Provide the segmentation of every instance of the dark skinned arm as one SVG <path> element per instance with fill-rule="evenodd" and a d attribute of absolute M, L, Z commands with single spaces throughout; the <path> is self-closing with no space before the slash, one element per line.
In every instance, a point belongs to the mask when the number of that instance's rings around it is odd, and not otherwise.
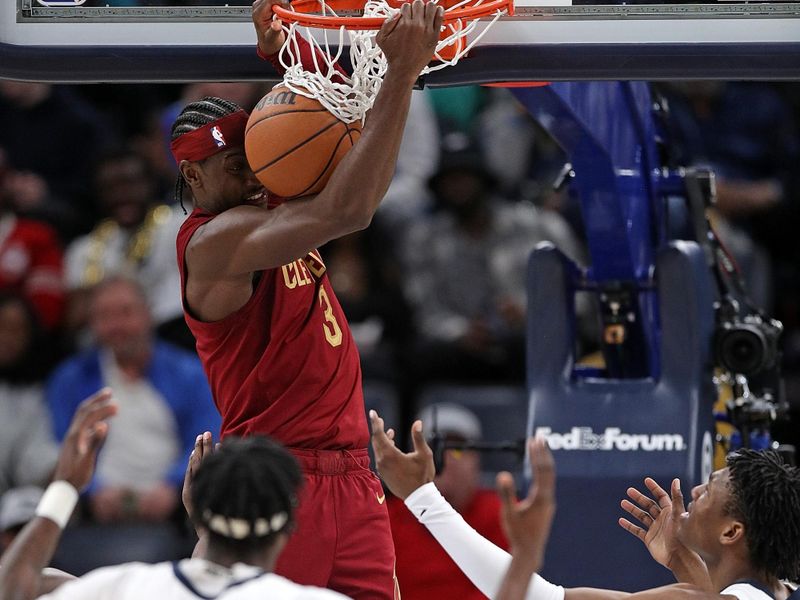
<path fill-rule="evenodd" d="M 44 583 L 42 572 L 51 559 L 60 539 L 62 530 L 52 519 L 36 516 L 15 539 L 3 557 L 0 567 L 0 600 L 31 600 L 41 592 Z M 66 481 L 79 491 L 87 487 L 93 475 L 98 451 L 108 432 L 107 420 L 116 413 L 117 407 L 111 403 L 111 390 L 104 389 L 83 402 L 77 410 L 63 443 L 53 479 Z"/>
<path fill-rule="evenodd" d="M 340 162 L 324 190 L 317 196 L 289 201 L 272 210 L 251 206 L 239 206 L 225 211 L 197 231 L 189 244 L 187 257 L 191 278 L 217 281 L 283 265 L 334 239 L 368 226 L 392 178 L 408 111 L 413 84 L 422 68 L 431 60 L 442 22 L 442 10 L 434 4 L 415 0 L 414 4 L 404 4 L 398 16 L 386 21 L 376 39 L 386 55 L 389 65 L 382 87 L 369 114 L 361 138 Z"/>

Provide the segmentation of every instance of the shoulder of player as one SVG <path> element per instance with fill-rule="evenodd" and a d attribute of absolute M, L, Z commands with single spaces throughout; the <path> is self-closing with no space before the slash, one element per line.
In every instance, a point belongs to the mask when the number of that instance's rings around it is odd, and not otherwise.
<path fill-rule="evenodd" d="M 630 600 L 739 600 L 737 596 L 712 592 L 705 590 L 693 585 L 684 583 L 679 583 L 634 593 L 626 596 Z M 580 595 L 575 595 L 572 599 L 580 598 Z M 570 596 L 568 593 L 567 597 L 569 600 Z"/>
<path fill-rule="evenodd" d="M 192 234 L 186 245 L 186 260 L 201 259 L 204 263 L 209 259 L 219 259 L 226 256 L 226 252 L 241 242 L 242 238 L 254 229 L 263 224 L 267 217 L 267 211 L 253 206 L 238 206 L 220 213 L 198 227 Z"/>
<path fill-rule="evenodd" d="M 237 591 L 241 593 L 242 599 L 253 597 L 263 597 L 263 592 L 269 592 L 274 595 L 293 600 L 348 600 L 346 596 L 334 591 L 318 587 L 301 585 L 274 573 L 269 573 L 250 581 L 239 587 Z M 231 599 L 240 597 L 235 594 L 230 594 Z"/>
<path fill-rule="evenodd" d="M 113 565 L 99 568 L 77 578 L 65 582 L 51 594 L 43 597 L 57 599 L 62 597 L 75 599 L 77 592 L 97 594 L 115 590 L 120 592 L 125 590 L 124 586 L 133 580 L 144 578 L 150 580 L 154 577 L 158 577 L 159 572 L 168 573 L 169 564 L 161 563 L 153 565 L 137 562 L 118 565 Z"/>
<path fill-rule="evenodd" d="M 269 211 L 255 206 L 241 205 L 226 210 L 214 216 L 196 229 L 190 241 L 190 245 L 204 242 L 209 239 L 240 234 L 243 229 L 250 229 L 259 225 L 270 218 Z"/>

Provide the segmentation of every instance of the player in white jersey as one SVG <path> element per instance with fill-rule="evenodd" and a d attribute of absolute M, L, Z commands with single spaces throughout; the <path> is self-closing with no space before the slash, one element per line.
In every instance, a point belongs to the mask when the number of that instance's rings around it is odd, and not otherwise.
<path fill-rule="evenodd" d="M 421 422 L 412 425 L 413 452 L 403 454 L 394 444 L 394 431 L 384 432 L 383 420 L 371 410 L 373 445 L 379 473 L 391 491 L 400 497 L 473 583 L 488 597 L 497 600 L 641 600 L 771 600 L 797 600 L 782 579 L 796 580 L 800 572 L 800 469 L 784 465 L 777 453 L 743 450 L 729 457 L 727 467 L 712 474 L 708 482 L 693 488 L 690 506 L 685 510 L 679 480 L 672 481 L 671 496 L 651 479 L 645 481 L 655 500 L 630 487 L 623 508 L 642 523 L 642 528 L 622 518 L 619 524 L 643 541 L 654 559 L 674 572 L 679 584 L 633 593 L 587 588 L 565 589 L 550 583 L 534 573 L 540 566 L 555 509 L 555 470 L 552 456 L 543 439 L 528 442 L 535 483 L 526 499 L 516 504 L 513 478 L 507 473 L 498 475 L 498 488 L 503 500 L 503 520 L 512 550 L 511 556 L 475 532 L 444 499 L 433 484 L 434 468 L 432 453 L 421 432 Z"/>
<path fill-rule="evenodd" d="M 279 600 L 346 600 L 346 596 L 327 590 L 298 585 L 271 572 L 293 526 L 297 492 L 302 479 L 296 460 L 278 444 L 262 436 L 243 439 L 228 438 L 214 453 L 208 433 L 198 437 L 184 492 L 190 517 L 204 542 L 203 557 L 153 565 L 134 563 L 103 568 L 66 583 L 41 598 L 48 600 L 194 600 L 200 598 L 226 600 L 274 599 Z M 0 569 L 0 600 L 28 600 L 38 596 L 42 583 L 42 571 L 51 558 L 62 531 L 76 504 L 79 491 L 87 486 L 95 469 L 97 453 L 108 432 L 108 421 L 117 411 L 107 388 L 82 403 L 75 416 L 62 446 L 54 478 L 38 507 L 36 517 L 25 527 L 5 554 Z"/>

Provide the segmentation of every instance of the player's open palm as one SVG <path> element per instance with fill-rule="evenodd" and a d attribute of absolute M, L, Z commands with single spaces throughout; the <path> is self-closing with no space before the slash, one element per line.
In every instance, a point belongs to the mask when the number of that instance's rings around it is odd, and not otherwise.
<path fill-rule="evenodd" d="M 394 433 L 392 429 L 384 431 L 384 420 L 372 409 L 370 415 L 372 434 L 372 444 L 378 472 L 390 491 L 403 500 L 414 491 L 423 485 L 432 481 L 435 475 L 435 469 L 432 450 L 428 445 L 422 432 L 422 421 L 416 421 L 412 426 L 411 434 L 414 448 L 412 452 L 404 453 L 396 447 L 394 440 Z"/>
<path fill-rule="evenodd" d="M 672 498 L 653 478 L 646 478 L 644 483 L 654 498 L 652 498 L 632 487 L 626 491 L 632 502 L 626 499 L 621 501 L 621 507 L 643 525 L 641 527 L 624 518 L 619 519 L 620 526 L 643 542 L 654 559 L 665 567 L 669 568 L 676 553 L 684 549 L 676 534 L 679 518 L 685 509 L 679 479 L 673 479 L 671 487 Z"/>
<path fill-rule="evenodd" d="M 376 36 L 377 43 L 384 53 L 391 69 L 402 70 L 415 78 L 432 59 L 442 25 L 444 12 L 443 8 L 430 1 L 415 0 L 402 4 L 399 12 L 387 19 Z"/>
<path fill-rule="evenodd" d="M 528 449 L 534 478 L 527 497 L 517 502 L 515 483 L 512 475 L 507 472 L 500 472 L 497 477 L 497 487 L 501 500 L 501 520 L 512 550 L 512 554 L 524 556 L 533 570 L 538 570 L 542 564 L 552 522 L 556 512 L 555 489 L 555 469 L 554 460 L 544 438 L 539 437 L 528 440 Z"/>
<path fill-rule="evenodd" d="M 54 480 L 65 480 L 80 492 L 87 487 L 93 476 L 98 452 L 108 433 L 108 425 L 107 420 L 116 414 L 118 408 L 112 401 L 112 391 L 108 388 L 104 388 L 81 403 L 72 420 L 62 445 L 54 475 Z"/>

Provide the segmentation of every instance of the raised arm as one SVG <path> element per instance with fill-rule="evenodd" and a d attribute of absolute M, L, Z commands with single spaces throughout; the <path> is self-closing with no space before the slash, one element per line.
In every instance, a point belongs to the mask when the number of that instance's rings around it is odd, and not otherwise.
<path fill-rule="evenodd" d="M 279 4 L 285 8 L 290 4 L 287 0 L 257 0 L 253 5 L 252 17 L 257 34 L 257 54 L 261 59 L 269 62 L 279 74 L 284 75 L 285 69 L 280 60 L 280 52 L 286 38 L 281 21 L 273 16 L 272 6 Z M 304 70 L 313 72 L 318 66 L 328 64 L 317 48 L 313 48 L 305 38 L 298 34 L 295 39 L 297 44 L 287 49 L 293 53 L 299 51 L 299 60 Z M 342 76 L 346 76 L 345 71 L 337 61 L 333 66 Z M 343 82 L 343 79 L 335 79 L 339 82 Z M 316 61 L 314 56 L 316 51 Z"/>
<path fill-rule="evenodd" d="M 0 565 L 0 600 L 29 600 L 36 597 L 42 588 L 43 569 L 50 561 L 60 538 L 62 530 L 71 515 L 77 500 L 79 491 L 85 488 L 91 479 L 95 468 L 97 453 L 108 432 L 107 420 L 116 413 L 117 407 L 112 403 L 110 390 L 104 389 L 82 403 L 75 415 L 62 445 L 52 484 L 48 488 L 37 509 L 36 516 L 19 534 L 5 554 Z"/>
<path fill-rule="evenodd" d="M 529 441 L 528 447 L 534 478 L 527 499 L 517 502 L 515 482 L 511 474 L 506 472 L 497 475 L 497 485 L 502 504 L 501 516 L 504 529 L 511 546 L 512 560 L 497 596 L 497 600 L 522 600 L 526 598 L 531 579 L 541 567 L 552 521 L 555 514 L 555 469 L 552 455 L 543 437 Z"/>
<path fill-rule="evenodd" d="M 498 475 L 498 487 L 503 503 L 503 524 L 512 548 L 512 559 L 505 574 L 496 600 L 541 600 L 545 597 L 537 592 L 531 578 L 541 564 L 554 509 L 554 497 L 553 492 L 555 477 L 552 467 L 552 457 L 546 448 L 531 448 L 531 459 L 537 482 L 524 502 L 515 503 L 513 478 L 507 473 Z M 673 481 L 672 498 L 649 477 L 645 484 L 658 500 L 653 500 L 631 487 L 627 492 L 638 506 L 626 500 L 622 504 L 624 509 L 648 527 L 647 531 L 621 518 L 620 523 L 624 528 L 644 541 L 654 557 L 661 563 L 668 562 L 684 564 L 688 560 L 679 544 L 671 534 L 672 523 L 667 515 L 679 515 L 683 510 L 683 501 L 678 480 Z M 631 600 L 718 600 L 722 598 L 734 600 L 732 596 L 722 596 L 710 590 L 711 583 L 701 579 L 701 583 L 707 583 L 707 589 L 686 583 L 663 587 L 630 594 L 625 592 L 592 588 L 567 588 L 564 593 L 564 600 L 618 600 L 624 598 Z"/>
<path fill-rule="evenodd" d="M 192 488 L 194 477 L 199 467 L 203 460 L 214 452 L 214 447 L 212 433 L 208 431 L 196 436 L 194 446 L 186 466 L 182 491 L 182 501 L 188 517 L 193 525 L 196 521 L 192 501 Z M 207 532 L 196 531 L 198 539 L 192 554 L 193 558 L 197 557 L 204 558 L 207 549 L 208 541 Z"/>
<path fill-rule="evenodd" d="M 685 547 L 677 538 L 676 531 L 680 516 L 685 510 L 679 479 L 673 479 L 670 495 L 654 480 L 648 477 L 643 481 L 651 494 L 652 498 L 632 487 L 626 490 L 630 500 L 625 499 L 621 503 L 622 508 L 641 523 L 641 527 L 624 518 L 618 519 L 621 527 L 642 541 L 654 560 L 672 571 L 678 582 L 691 584 L 713 592 L 713 586 L 705 564 L 699 555 Z"/>
<path fill-rule="evenodd" d="M 379 473 L 391 492 L 405 501 L 406 505 L 422 525 L 426 527 L 445 551 L 479 590 L 489 598 L 495 598 L 511 559 L 508 553 L 485 538 L 468 524 L 441 495 L 433 482 L 435 472 L 432 453 L 422 433 L 422 423 L 418 420 L 412 427 L 413 451 L 405 454 L 394 445 L 394 430 L 384 431 L 384 422 L 375 411 L 371 411 L 372 443 Z M 526 600 L 562 600 L 564 596 L 563 588 L 551 584 L 539 576 L 535 575 L 529 579 L 531 586 Z"/>
<path fill-rule="evenodd" d="M 324 190 L 317 196 L 286 202 L 271 210 L 250 206 L 238 206 L 223 212 L 197 232 L 190 243 L 187 257 L 193 277 L 234 277 L 282 265 L 333 239 L 368 226 L 392 178 L 407 115 L 413 85 L 423 67 L 431 60 L 442 22 L 442 9 L 431 2 L 416 1 L 405 4 L 395 17 L 387 20 L 376 38 L 388 61 L 388 70 L 360 138 L 336 168 Z"/>

